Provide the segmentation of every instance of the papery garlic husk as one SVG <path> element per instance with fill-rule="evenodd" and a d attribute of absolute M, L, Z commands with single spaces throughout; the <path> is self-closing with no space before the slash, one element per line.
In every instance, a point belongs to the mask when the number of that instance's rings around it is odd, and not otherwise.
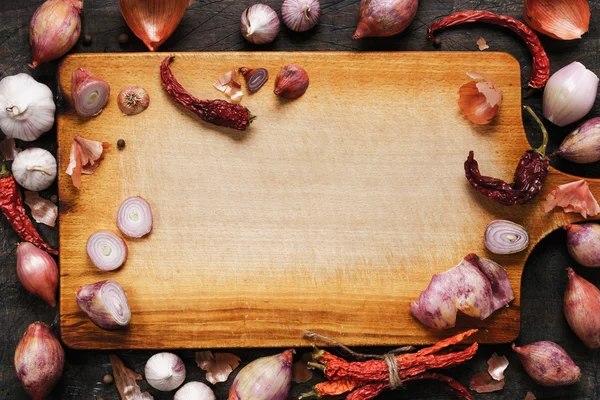
<path fill-rule="evenodd" d="M 39 191 L 44 190 L 51 186 L 56 178 L 57 172 L 57 165 L 55 157 L 51 153 L 44 149 L 33 147 L 24 150 L 17 154 L 11 168 L 15 180 L 24 188 L 31 191 Z"/>
<path fill-rule="evenodd" d="M 127 326 L 131 319 L 131 313 L 124 290 L 116 281 L 110 280 L 105 280 L 80 287 L 76 294 L 76 301 L 78 305 L 87 315 L 93 323 L 102 329 L 109 330 L 119 329 Z"/>
<path fill-rule="evenodd" d="M 292 358 L 294 351 L 291 349 L 272 356 L 263 357 L 253 361 L 240 370 L 233 382 L 229 392 L 228 400 L 254 400 L 258 399 L 281 400 L 287 400 L 290 389 L 292 366 Z"/>
<path fill-rule="evenodd" d="M 110 93 L 110 87 L 106 81 L 95 75 L 89 70 L 85 68 L 77 68 L 72 75 L 72 100 L 76 111 L 80 116 L 87 117 L 93 117 L 98 115 L 102 112 L 108 101 Z"/>
<path fill-rule="evenodd" d="M 54 115 L 56 108 L 51 90 L 45 85 L 36 81 L 29 75 L 21 73 L 16 75 L 5 77 L 0 82 L 0 130 L 8 137 L 28 141 L 32 141 L 51 129 L 54 123 Z"/>
<path fill-rule="evenodd" d="M 168 39 L 176 29 L 191 2 L 190 0 L 119 0 L 120 10 L 127 24 L 134 34 L 146 44 L 150 51 L 156 51 L 158 47 Z"/>
<path fill-rule="evenodd" d="M 154 355 L 148 360 L 145 366 L 145 378 L 150 386 L 161 391 L 170 391 L 176 389 L 182 384 L 186 376 L 186 371 L 185 366 L 180 357 L 172 353 L 162 352 Z"/>
<path fill-rule="evenodd" d="M 594 223 L 583 223 L 581 224 L 569 224 L 563 227 L 567 232 L 567 248 L 570 255 L 580 264 L 587 267 L 600 267 L 600 224 Z"/>
<path fill-rule="evenodd" d="M 358 23 L 357 28 L 352 38 L 356 40 L 365 37 L 385 37 L 395 35 L 403 31 L 411 24 L 415 17 L 417 12 L 419 0 L 361 0 Z"/>
<path fill-rule="evenodd" d="M 600 129 L 600 117 L 596 117 L 585 122 L 578 128 L 565 137 L 558 150 L 553 154 L 561 157 L 569 161 L 577 163 L 590 163 L 600 161 Z"/>
<path fill-rule="evenodd" d="M 320 1 L 318 0 L 284 0 L 281 9 L 282 18 L 286 26 L 290 29 L 297 32 L 303 32 L 312 28 L 317 24 L 321 14 Z"/>
<path fill-rule="evenodd" d="M 83 5 L 80 0 L 47 0 L 34 12 L 30 25 L 30 43 L 32 48 L 33 58 L 31 66 L 33 68 L 40 64 L 54 60 L 64 55 L 75 45 L 79 38 L 81 31 L 81 19 L 80 15 Z"/>
<path fill-rule="evenodd" d="M 16 253 L 17 257 L 17 274 L 20 282 L 27 291 L 39 297 L 46 302 L 52 307 L 56 307 L 56 293 L 58 285 L 58 269 L 55 260 L 46 252 L 38 248 L 34 245 L 28 242 L 23 242 L 18 245 Z"/>
<path fill-rule="evenodd" d="M 568 268 L 568 282 L 564 297 L 564 313 L 568 323 L 572 330 L 587 347 L 594 349 L 600 348 L 600 290 L 594 285 L 576 274 L 572 268 Z"/>
<path fill-rule="evenodd" d="M 278 74 L 275 80 L 275 88 L 274 93 L 281 97 L 292 100 L 301 97 L 306 91 L 309 85 L 309 77 L 306 71 L 301 67 L 295 64 L 290 64 L 283 67 Z"/>
<path fill-rule="evenodd" d="M 254 4 L 244 10 L 241 16 L 241 31 L 244 38 L 250 42 L 256 44 L 266 44 L 272 42 L 276 37 L 280 28 L 280 22 L 277 14 L 270 6 L 263 4 Z"/>
<path fill-rule="evenodd" d="M 214 393 L 210 387 L 203 383 L 195 381 L 187 383 L 180 388 L 175 394 L 173 400 L 216 400 Z"/>
<path fill-rule="evenodd" d="M 527 24 L 537 31 L 559 40 L 567 40 L 580 39 L 584 33 L 588 32 L 591 14 L 589 6 L 586 0 L 525 0 L 525 12 L 523 17 Z"/>
<path fill-rule="evenodd" d="M 592 108 L 595 102 L 598 88 L 599 78 L 594 73 L 578 62 L 573 62 L 554 73 L 548 81 L 544 90 L 543 99 L 543 113 L 544 117 L 556 125 L 562 127 L 566 126 L 579 120 L 585 116 Z"/>
<path fill-rule="evenodd" d="M 562 347 L 555 343 L 550 341 L 542 341 L 519 347 L 517 347 L 513 342 L 512 347 L 516 353 L 528 375 L 537 383 L 543 386 L 551 387 L 571 385 L 579 381 L 581 374 L 580 370 Z"/>
<path fill-rule="evenodd" d="M 53 228 L 55 226 L 58 215 L 58 206 L 54 203 L 39 196 L 38 192 L 36 192 L 25 190 L 24 202 L 31 210 L 31 217 L 38 223 L 42 223 Z"/>
<path fill-rule="evenodd" d="M 459 99 L 458 104 L 464 115 L 468 117 L 473 123 L 482 125 L 489 124 L 496 115 L 502 102 L 502 98 L 503 94 L 501 90 L 497 88 L 493 82 L 482 75 L 476 73 L 470 72 L 466 74 L 474 80 L 465 84 L 459 89 Z"/>
<path fill-rule="evenodd" d="M 48 325 L 42 322 L 33 322 L 27 329 L 24 335 L 17 346 L 14 357 L 14 363 L 16 374 L 26 392 L 31 396 L 33 400 L 45 400 L 61 377 L 63 371 L 65 358 L 64 351 L 60 343 L 53 334 Z"/>

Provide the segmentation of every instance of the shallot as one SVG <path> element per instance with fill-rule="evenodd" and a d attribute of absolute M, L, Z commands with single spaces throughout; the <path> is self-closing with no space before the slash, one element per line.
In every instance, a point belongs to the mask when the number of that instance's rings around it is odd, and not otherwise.
<path fill-rule="evenodd" d="M 586 0 L 525 0 L 525 11 L 523 18 L 531 27 L 537 31 L 559 40 L 568 40 L 579 39 L 582 35 L 588 31 L 591 15 L 589 6 Z"/>
<path fill-rule="evenodd" d="M 72 79 L 72 97 L 75 109 L 80 116 L 87 117 L 93 117 L 99 115 L 107 104 L 110 93 L 110 87 L 107 82 L 95 75 L 89 70 L 85 68 L 78 68 L 73 72 Z"/>
<path fill-rule="evenodd" d="M 245 9 L 241 16 L 241 31 L 244 38 L 250 42 L 256 44 L 266 44 L 272 42 L 276 37 L 280 28 L 280 22 L 276 12 L 270 7 L 264 4 L 255 4 Z"/>
<path fill-rule="evenodd" d="M 23 242 L 18 245 L 16 253 L 17 259 L 17 274 L 20 282 L 27 291 L 39 297 L 46 302 L 52 307 L 56 307 L 56 293 L 58 285 L 58 269 L 55 260 L 46 252 L 38 248 L 34 245 L 28 242 Z"/>
<path fill-rule="evenodd" d="M 145 89 L 137 86 L 131 86 L 124 89 L 118 94 L 117 103 L 119 108 L 124 115 L 136 115 L 144 111 L 149 106 L 150 98 Z"/>
<path fill-rule="evenodd" d="M 361 0 L 359 14 L 358 25 L 353 37 L 354 40 L 366 37 L 383 37 L 395 35 L 405 30 L 412 22 L 416 16 L 419 0 Z"/>
<path fill-rule="evenodd" d="M 563 227 L 567 232 L 567 248 L 570 255 L 580 264 L 587 267 L 600 267 L 600 224 L 594 223 L 583 223 L 581 224 L 569 224 Z"/>
<path fill-rule="evenodd" d="M 309 78 L 307 73 L 304 68 L 294 64 L 290 64 L 283 67 L 278 74 L 275 80 L 275 88 L 274 93 L 281 97 L 292 100 L 301 97 L 306 91 L 309 85 Z"/>
<path fill-rule="evenodd" d="M 161 391 L 170 391 L 179 387 L 185 379 L 186 375 L 186 371 L 185 366 L 180 357 L 172 353 L 163 352 L 153 355 L 147 362 L 145 368 L 145 377 L 149 384 L 154 388 Z"/>
<path fill-rule="evenodd" d="M 494 254 L 510 254 L 517 253 L 526 249 L 529 244 L 529 235 L 526 229 L 522 226 L 511 221 L 505 220 L 496 220 L 489 223 L 486 227 L 484 237 L 484 246 Z"/>
<path fill-rule="evenodd" d="M 292 369 L 292 358 L 294 351 L 290 349 L 276 355 L 260 358 L 251 362 L 240 371 L 233 382 L 229 392 L 228 400 L 249 400 L 258 399 L 281 400 L 287 399 L 290 390 Z"/>
<path fill-rule="evenodd" d="M 570 385 L 576 383 L 580 378 L 581 374 L 580 370 L 562 347 L 555 343 L 550 341 L 542 341 L 519 347 L 517 347 L 513 342 L 512 346 L 528 375 L 537 383 L 543 386 L 552 387 Z"/>
<path fill-rule="evenodd" d="M 93 323 L 102 329 L 111 330 L 122 328 L 127 326 L 131 319 L 131 312 L 128 304 L 126 295 L 120 284 L 112 280 L 105 280 L 80 287 L 76 294 L 76 301 L 78 305 L 87 315 Z"/>
<path fill-rule="evenodd" d="M 25 195 L 24 203 L 30 207 L 32 216 L 36 222 L 44 224 L 51 227 L 54 227 L 58 216 L 58 206 L 51 201 L 40 197 L 38 193 L 26 190 Z"/>
<path fill-rule="evenodd" d="M 564 297 L 564 313 L 568 323 L 572 330 L 587 347 L 594 349 L 600 348 L 600 290 L 594 285 L 575 273 L 572 268 L 568 268 L 568 282 Z"/>
<path fill-rule="evenodd" d="M 117 224 L 121 232 L 125 235 L 132 238 L 140 238 L 151 232 L 153 223 L 151 208 L 147 201 L 137 195 L 126 199 L 121 205 L 117 214 Z"/>
<path fill-rule="evenodd" d="M 319 0 L 284 0 L 281 9 L 282 18 L 286 26 L 290 29 L 297 32 L 304 32 L 314 27 L 318 22 L 321 13 L 320 2 Z"/>
<path fill-rule="evenodd" d="M 86 245 L 86 251 L 91 261 L 95 266 L 104 271 L 111 271 L 116 269 L 123 265 L 127 259 L 128 251 L 126 243 L 118 236 L 112 232 L 107 230 L 100 230 L 90 235 Z"/>
<path fill-rule="evenodd" d="M 590 163 L 600 161 L 600 146 L 597 145 L 600 143 L 600 117 L 596 117 L 585 122 L 578 128 L 565 137 L 558 150 L 553 154 L 561 157 L 569 161 L 577 163 Z"/>
<path fill-rule="evenodd" d="M 15 179 L 23 188 L 32 191 L 39 191 L 47 189 L 53 183 L 56 178 L 57 172 L 57 165 L 55 157 L 48 151 L 44 149 L 35 147 L 31 147 L 20 152 L 16 155 L 12 167 L 12 172 Z"/>

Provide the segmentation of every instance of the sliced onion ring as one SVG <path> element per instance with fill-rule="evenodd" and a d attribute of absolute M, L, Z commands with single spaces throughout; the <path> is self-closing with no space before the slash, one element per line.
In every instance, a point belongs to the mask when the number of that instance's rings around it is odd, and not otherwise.
<path fill-rule="evenodd" d="M 122 203 L 118 211 L 117 218 L 117 224 L 122 233 L 131 238 L 140 238 L 151 232 L 153 221 L 151 209 L 147 201 L 138 196 L 134 196 L 127 199 Z"/>
<path fill-rule="evenodd" d="M 526 249 L 529 244 L 529 235 L 526 229 L 522 226 L 511 221 L 505 220 L 496 220 L 489 223 L 485 229 L 484 242 L 485 247 L 494 254 L 502 254 L 500 255 L 517 253 Z"/>
<path fill-rule="evenodd" d="M 86 247 L 87 254 L 94 265 L 104 271 L 111 271 L 117 269 L 127 260 L 128 250 L 126 243 L 121 238 L 111 231 L 101 230 L 92 234 L 88 239 Z"/>
<path fill-rule="evenodd" d="M 118 282 L 111 280 L 107 280 L 80 287 L 77 292 L 76 299 L 78 305 L 88 316 L 92 322 L 102 329 L 112 330 L 127 326 L 131 319 L 131 313 L 124 290 Z"/>

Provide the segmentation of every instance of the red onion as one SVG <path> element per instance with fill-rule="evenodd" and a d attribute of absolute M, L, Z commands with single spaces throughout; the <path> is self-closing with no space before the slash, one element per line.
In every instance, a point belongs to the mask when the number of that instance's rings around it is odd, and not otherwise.
<path fill-rule="evenodd" d="M 17 346 L 14 357 L 14 363 L 16 374 L 19 380 L 27 393 L 35 400 L 45 400 L 61 377 L 64 366 L 64 351 L 60 343 L 51 331 L 48 325 L 42 322 L 35 322 L 30 325 Z"/>
<path fill-rule="evenodd" d="M 21 283 L 26 290 L 47 302 L 51 307 L 55 307 L 56 303 L 55 297 L 58 284 L 58 269 L 55 260 L 46 252 L 38 248 L 34 245 L 28 242 L 21 242 L 17 248 L 17 274 Z"/>
<path fill-rule="evenodd" d="M 117 224 L 121 232 L 127 236 L 133 238 L 140 238 L 151 232 L 153 221 L 150 205 L 142 197 L 134 196 L 126 199 L 121 205 L 117 214 Z"/>
<path fill-rule="evenodd" d="M 288 398 L 291 383 L 292 361 L 292 356 L 294 351 L 291 349 L 279 354 L 267 357 L 263 357 L 253 361 L 242 369 L 235 378 L 229 392 L 228 400 L 250 400 L 257 399 L 284 400 Z"/>
<path fill-rule="evenodd" d="M 275 88 L 274 93 L 281 97 L 292 100 L 301 97 L 306 91 L 309 85 L 309 77 L 305 69 L 295 64 L 288 64 L 281 69 L 276 78 L 275 83 Z"/>
<path fill-rule="evenodd" d="M 78 305 L 88 316 L 92 322 L 102 329 L 111 330 L 118 329 L 127 326 L 131 319 L 131 314 L 126 295 L 120 284 L 112 280 L 106 280 L 80 287 L 76 295 L 76 301 Z"/>
<path fill-rule="evenodd" d="M 110 231 L 102 230 L 94 233 L 88 238 L 86 249 L 88 255 L 91 261 L 95 266 L 104 271 L 111 271 L 117 269 L 127 260 L 128 250 L 126 243 L 118 236 Z"/>
<path fill-rule="evenodd" d="M 101 113 L 108 101 L 110 93 L 110 86 L 102 79 L 94 75 L 87 68 L 78 68 L 73 72 L 72 79 L 72 96 L 75 109 L 78 114 L 84 117 L 94 117 Z"/>
<path fill-rule="evenodd" d="M 581 375 L 580 370 L 562 347 L 555 343 L 550 341 L 541 341 L 517 348 L 513 342 L 512 348 L 516 353 L 528 375 L 537 383 L 541 385 L 550 387 L 570 385 L 576 383 L 579 379 Z"/>
<path fill-rule="evenodd" d="M 282 18 L 286 26 L 290 29 L 297 32 L 304 32 L 314 27 L 317 23 L 321 14 L 320 1 L 318 0 L 284 0 L 281 9 Z"/>
<path fill-rule="evenodd" d="M 529 244 L 529 234 L 523 226 L 507 220 L 496 220 L 491 222 L 486 226 L 484 238 L 484 246 L 494 254 L 510 254 L 517 253 L 526 249 Z"/>
<path fill-rule="evenodd" d="M 600 267 L 600 224 L 594 223 L 583 223 L 581 224 L 569 224 L 563 227 L 567 232 L 567 248 L 570 255 L 580 264 L 587 267 Z"/>
<path fill-rule="evenodd" d="M 564 313 L 569 325 L 573 331 L 582 341 L 587 347 L 595 349 L 600 347 L 600 291 L 596 286 L 579 276 L 570 268 L 568 268 L 568 282 L 564 297 Z"/>
<path fill-rule="evenodd" d="M 419 0 L 361 0 L 359 15 L 358 26 L 353 36 L 354 40 L 366 37 L 382 37 L 395 35 L 403 31 L 409 26 L 416 16 Z"/>

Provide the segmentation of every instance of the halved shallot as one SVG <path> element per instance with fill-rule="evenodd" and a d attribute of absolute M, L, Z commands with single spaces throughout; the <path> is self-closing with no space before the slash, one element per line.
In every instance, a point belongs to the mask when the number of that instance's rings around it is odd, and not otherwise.
<path fill-rule="evenodd" d="M 76 111 L 80 116 L 87 117 L 93 117 L 99 115 L 107 104 L 110 93 L 110 87 L 106 81 L 95 75 L 89 70 L 85 68 L 77 68 L 72 75 L 72 99 Z"/>
<path fill-rule="evenodd" d="M 486 226 L 484 237 L 484 246 L 494 254 L 502 254 L 500 255 L 517 253 L 526 249 L 529 244 L 529 235 L 526 229 L 522 226 L 511 221 L 505 220 L 494 220 Z"/>
<path fill-rule="evenodd" d="M 109 330 L 119 329 L 128 325 L 131 319 L 131 313 L 124 290 L 119 283 L 113 280 L 106 280 L 80 287 L 76 295 L 76 301 L 78 305 L 88 316 L 92 322 L 102 329 Z"/>
<path fill-rule="evenodd" d="M 126 199 L 121 205 L 118 211 L 117 218 L 117 224 L 121 232 L 127 236 L 133 238 L 140 238 L 151 232 L 153 221 L 151 209 L 147 201 L 137 195 Z"/>
<path fill-rule="evenodd" d="M 126 243 L 118 236 L 112 232 L 107 230 L 101 230 L 92 234 L 88 239 L 86 247 L 87 254 L 94 265 L 104 271 L 111 271 L 117 269 L 127 260 L 128 250 Z"/>
<path fill-rule="evenodd" d="M 459 89 L 459 93 L 460 97 L 458 103 L 464 115 L 468 117 L 473 123 L 481 125 L 489 124 L 498 112 L 502 99 L 503 94 L 501 90 L 497 88 L 493 82 L 480 74 L 472 72 L 466 74 L 474 80 L 465 84 Z"/>
<path fill-rule="evenodd" d="M 523 17 L 527 24 L 537 31 L 559 40 L 567 40 L 580 39 L 584 33 L 588 32 L 591 14 L 589 6 L 586 0 L 525 0 L 525 11 Z"/>

